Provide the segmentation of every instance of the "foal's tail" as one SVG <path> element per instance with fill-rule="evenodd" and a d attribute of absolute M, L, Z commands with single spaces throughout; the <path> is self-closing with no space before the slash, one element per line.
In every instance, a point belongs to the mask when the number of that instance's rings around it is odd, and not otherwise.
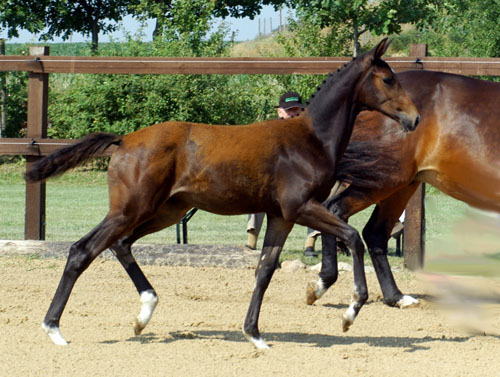
<path fill-rule="evenodd" d="M 38 182 L 64 173 L 68 170 L 75 167 L 105 150 L 113 144 L 120 145 L 123 136 L 107 133 L 95 133 L 85 137 L 81 141 L 57 151 L 35 163 L 31 169 L 25 173 L 25 179 L 29 182 Z"/>

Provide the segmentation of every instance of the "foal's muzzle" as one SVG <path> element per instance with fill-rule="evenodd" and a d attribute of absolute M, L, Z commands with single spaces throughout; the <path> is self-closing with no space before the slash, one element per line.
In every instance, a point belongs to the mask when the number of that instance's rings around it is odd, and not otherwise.
<path fill-rule="evenodd" d="M 414 117 L 410 118 L 405 115 L 402 114 L 399 119 L 399 122 L 403 128 L 406 132 L 410 131 L 414 131 L 416 129 L 420 122 L 420 115 L 418 114 Z"/>

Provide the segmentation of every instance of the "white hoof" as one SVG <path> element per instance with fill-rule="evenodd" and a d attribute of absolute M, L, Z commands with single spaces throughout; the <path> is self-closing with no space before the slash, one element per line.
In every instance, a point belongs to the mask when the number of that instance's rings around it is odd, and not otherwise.
<path fill-rule="evenodd" d="M 243 334 L 247 340 L 251 342 L 257 349 L 262 350 L 268 349 L 270 348 L 267 344 L 263 339 L 262 337 L 257 338 L 253 337 L 248 334 L 243 330 Z"/>
<path fill-rule="evenodd" d="M 404 295 L 396 304 L 399 308 L 405 308 L 413 306 L 420 304 L 419 303 L 418 299 L 414 298 L 413 297 L 408 295 Z"/>
<path fill-rule="evenodd" d="M 139 335 L 149 322 L 151 318 L 158 301 L 158 298 L 154 292 L 150 290 L 141 293 L 140 300 L 142 304 L 141 310 L 134 323 L 134 331 L 136 335 Z"/>
<path fill-rule="evenodd" d="M 68 344 L 61 334 L 59 327 L 50 327 L 48 326 L 44 323 L 42 323 L 42 327 L 43 329 L 54 343 L 54 344 L 63 346 L 68 345 Z"/>

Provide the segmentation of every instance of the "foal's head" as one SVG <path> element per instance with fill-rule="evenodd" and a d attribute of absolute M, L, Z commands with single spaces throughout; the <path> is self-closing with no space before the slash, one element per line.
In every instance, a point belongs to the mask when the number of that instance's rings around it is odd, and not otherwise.
<path fill-rule="evenodd" d="M 381 59 L 390 44 L 386 37 L 374 48 L 359 57 L 364 72 L 356 87 L 356 95 L 358 102 L 364 110 L 375 110 L 384 114 L 400 123 L 405 131 L 411 131 L 415 129 L 420 121 L 420 117 L 418 111 L 413 103 L 401 86 L 394 72 L 386 62 Z"/>

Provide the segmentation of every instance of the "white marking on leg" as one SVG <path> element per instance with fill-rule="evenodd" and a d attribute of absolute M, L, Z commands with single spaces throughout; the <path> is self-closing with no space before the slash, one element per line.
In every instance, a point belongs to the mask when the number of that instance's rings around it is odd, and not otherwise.
<path fill-rule="evenodd" d="M 317 299 L 321 298 L 322 296 L 326 291 L 324 283 L 320 277 L 316 283 L 316 287 L 315 285 L 314 289 Z"/>
<path fill-rule="evenodd" d="M 354 320 L 356 317 L 356 313 L 355 309 L 356 305 L 359 305 L 359 296 L 357 288 L 355 284 L 354 289 L 354 290 L 352 294 L 350 306 L 349 307 L 343 315 L 343 330 L 344 332 L 348 330 L 351 325 L 353 324 Z"/>
<path fill-rule="evenodd" d="M 158 298 L 152 289 L 141 293 L 140 298 L 142 305 L 141 310 L 139 314 L 136 319 L 134 326 L 135 335 L 139 335 L 151 319 L 154 310 L 158 302 Z"/>
<path fill-rule="evenodd" d="M 413 297 L 408 295 L 404 295 L 395 305 L 401 308 L 404 308 L 416 305 L 420 304 L 419 303 L 418 299 L 414 298 Z"/>
<path fill-rule="evenodd" d="M 248 334 L 243 330 L 243 333 L 246 339 L 252 343 L 257 349 L 262 350 L 268 349 L 270 348 L 267 344 L 263 339 L 262 337 L 257 338 L 253 337 Z"/>
<path fill-rule="evenodd" d="M 351 303 L 349 307 L 346 311 L 343 316 L 345 320 L 349 321 L 351 324 L 353 323 L 356 316 L 355 309 L 354 310 L 355 303 Z"/>
<path fill-rule="evenodd" d="M 64 346 L 69 344 L 65 341 L 65 340 L 61 334 L 59 327 L 50 327 L 48 326 L 44 323 L 42 323 L 42 327 L 43 329 L 54 343 L 55 344 Z"/>
<path fill-rule="evenodd" d="M 312 282 L 308 283 L 306 290 L 306 301 L 307 305 L 312 305 L 317 300 L 322 297 L 322 296 L 326 291 L 324 284 L 321 278 L 316 282 Z"/>

